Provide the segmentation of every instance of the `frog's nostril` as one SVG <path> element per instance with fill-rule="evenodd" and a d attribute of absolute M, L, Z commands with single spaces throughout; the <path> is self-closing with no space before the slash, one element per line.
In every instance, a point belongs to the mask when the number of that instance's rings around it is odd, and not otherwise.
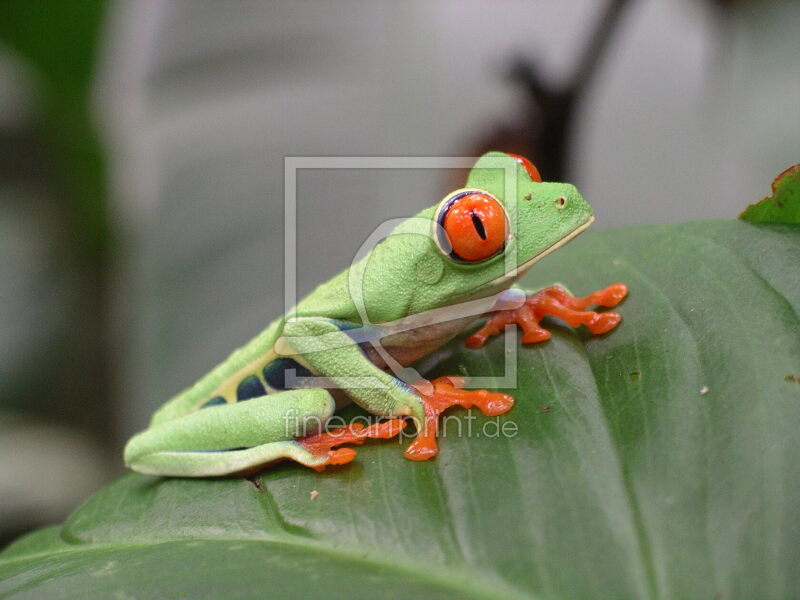
<path fill-rule="evenodd" d="M 564 196 L 560 196 L 553 201 L 555 205 L 559 210 L 564 208 L 567 204 L 567 200 Z"/>

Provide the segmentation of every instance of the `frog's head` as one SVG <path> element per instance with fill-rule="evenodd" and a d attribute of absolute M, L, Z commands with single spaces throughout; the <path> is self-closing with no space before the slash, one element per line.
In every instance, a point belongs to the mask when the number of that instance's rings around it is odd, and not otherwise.
<path fill-rule="evenodd" d="M 491 295 L 509 287 L 536 262 L 586 229 L 594 219 L 591 208 L 572 184 L 541 182 L 535 167 L 526 159 L 512 154 L 490 152 L 479 159 L 471 170 L 464 188 L 448 194 L 441 202 L 399 225 L 384 241 L 373 249 L 365 264 L 364 291 L 373 319 L 389 320 L 453 304 L 467 299 Z"/>

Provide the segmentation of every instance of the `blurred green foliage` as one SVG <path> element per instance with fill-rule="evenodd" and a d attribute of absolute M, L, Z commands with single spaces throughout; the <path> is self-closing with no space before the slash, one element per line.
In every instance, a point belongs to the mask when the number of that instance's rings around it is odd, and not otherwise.
<path fill-rule="evenodd" d="M 44 136 L 57 178 L 54 184 L 63 188 L 63 195 L 69 206 L 70 220 L 68 224 L 76 234 L 70 237 L 87 262 L 104 264 L 110 239 L 107 206 L 105 167 L 101 148 L 93 126 L 90 110 L 90 98 L 97 46 L 106 6 L 105 0 L 17 0 L 0 3 L 0 43 L 9 48 L 31 67 L 39 79 L 41 107 L 45 122 Z"/>
<path fill-rule="evenodd" d="M 0 130 L 0 196 L 5 224 L 2 294 L 9 294 L 2 341 L 6 361 L 0 393 L 0 426 L 5 439 L 46 437 L 61 447 L 63 454 L 42 464 L 39 457 L 42 444 L 18 447 L 0 485 L 0 544 L 28 529 L 61 517 L 60 504 L 35 490 L 29 471 L 52 484 L 58 498 L 80 495 L 95 486 L 106 461 L 102 452 L 91 464 L 70 464 L 94 446 L 90 440 L 103 441 L 110 448 L 114 441 L 108 424 L 113 408 L 106 312 L 110 281 L 108 265 L 113 236 L 109 220 L 106 163 L 92 115 L 92 100 L 95 71 L 107 4 L 104 0 L 14 0 L 0 2 L 0 50 L 5 66 L 11 67 L 4 86 L 20 104 L 0 107 L 12 118 Z M 60 468 L 77 472 L 77 486 L 63 486 L 49 469 Z M 14 118 L 20 108 L 24 119 Z"/>

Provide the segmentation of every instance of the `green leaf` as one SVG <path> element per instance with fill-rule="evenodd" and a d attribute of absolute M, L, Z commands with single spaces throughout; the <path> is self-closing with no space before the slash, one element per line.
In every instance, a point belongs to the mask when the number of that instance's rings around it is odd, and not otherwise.
<path fill-rule="evenodd" d="M 773 223 L 800 224 L 800 164 L 796 164 L 784 171 L 775 178 L 772 184 L 772 194 L 749 206 L 739 215 L 740 219 L 754 223 Z"/>
<path fill-rule="evenodd" d="M 554 324 L 551 341 L 507 352 L 501 337 L 476 352 L 453 343 L 423 363 L 428 374 L 502 375 L 509 355 L 517 364 L 516 407 L 497 421 L 464 411 L 449 412 L 439 457 L 423 464 L 406 461 L 397 442 L 370 443 L 361 448 L 356 463 L 319 474 L 292 464 L 281 464 L 256 479 L 186 480 L 127 475 L 91 498 L 62 525 L 23 538 L 0 555 L 0 596 L 18 598 L 616 598 L 788 598 L 800 588 L 800 321 L 800 227 L 756 225 L 733 221 L 633 228 L 589 233 L 541 263 L 527 278 L 530 286 L 562 281 L 581 294 L 619 280 L 629 284 L 630 296 L 619 308 L 624 322 L 608 335 L 594 336 Z M 495 436 L 495 422 L 518 428 L 515 436 Z"/>

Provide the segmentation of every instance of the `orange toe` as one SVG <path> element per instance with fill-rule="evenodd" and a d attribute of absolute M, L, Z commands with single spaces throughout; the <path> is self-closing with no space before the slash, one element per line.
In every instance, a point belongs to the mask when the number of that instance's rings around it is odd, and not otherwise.
<path fill-rule="evenodd" d="M 354 460 L 357 455 L 357 451 L 352 448 L 340 448 L 338 449 L 330 450 L 328 453 L 328 464 L 335 465 L 341 465 L 346 464 Z"/>
<path fill-rule="evenodd" d="M 438 444 L 435 438 L 428 438 L 418 437 L 405 449 L 404 456 L 408 459 L 414 461 L 423 461 L 428 460 L 434 457 L 438 454 Z"/>
<path fill-rule="evenodd" d="M 540 342 L 545 341 L 551 337 L 552 333 L 542 328 L 537 329 L 539 330 L 530 331 L 524 333 L 521 339 L 522 343 L 525 344 L 536 343 Z"/>
<path fill-rule="evenodd" d="M 611 307 L 615 306 L 624 299 L 628 292 L 628 289 L 626 285 L 621 283 L 617 283 L 609 286 L 602 291 L 601 303 L 599 302 L 602 306 Z"/>
<path fill-rule="evenodd" d="M 599 313 L 593 321 L 586 325 L 593 334 L 601 334 L 606 333 L 618 325 L 621 320 L 621 316 L 617 313 L 613 312 L 609 312 L 605 313 Z"/>

